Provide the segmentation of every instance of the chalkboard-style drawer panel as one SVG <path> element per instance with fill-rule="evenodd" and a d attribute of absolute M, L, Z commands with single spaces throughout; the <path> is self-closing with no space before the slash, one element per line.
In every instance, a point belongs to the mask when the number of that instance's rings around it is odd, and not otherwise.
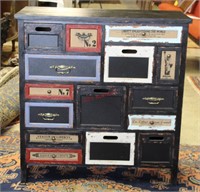
<path fill-rule="evenodd" d="M 132 87 L 130 90 L 130 98 L 129 96 L 130 103 L 129 107 L 130 111 L 135 109 L 158 110 L 164 110 L 175 111 L 177 106 L 177 89 L 173 87 L 158 87 L 145 86 L 141 87 Z"/>
<path fill-rule="evenodd" d="M 77 56 L 67 55 L 42 55 L 26 54 L 25 57 L 25 69 L 26 67 L 25 78 L 28 80 L 45 80 L 66 81 L 100 81 L 100 56 L 81 56 L 75 55 Z"/>
<path fill-rule="evenodd" d="M 27 135 L 27 139 L 28 143 L 34 144 L 35 143 L 40 144 L 38 143 L 47 144 L 78 144 L 82 143 L 82 138 L 83 140 L 81 133 L 65 132 L 60 132 L 62 131 L 57 132 L 53 131 L 55 132 L 46 131 L 46 132 L 40 130 L 40 133 L 36 133 L 35 131 L 28 131 Z"/>
<path fill-rule="evenodd" d="M 98 127 L 107 128 L 123 128 L 124 124 L 125 114 L 126 89 L 124 86 L 100 86 L 78 85 L 77 88 L 78 105 L 77 110 L 77 115 L 78 127 L 83 127 L 94 128 Z"/>
<path fill-rule="evenodd" d="M 101 25 L 82 25 L 78 24 L 80 25 L 66 25 L 66 38 L 67 36 L 66 43 L 66 51 L 84 52 L 101 52 L 101 47 L 102 29 Z"/>
<path fill-rule="evenodd" d="M 25 47 L 26 49 L 37 50 L 41 50 L 46 51 L 44 50 L 58 51 L 62 51 L 63 49 L 63 34 L 62 36 L 63 30 L 63 26 L 60 24 L 56 24 L 36 23 L 35 24 L 31 23 L 26 23 L 24 24 L 25 32 Z"/>
<path fill-rule="evenodd" d="M 26 162 L 28 163 L 32 163 L 51 164 L 82 164 L 82 149 L 61 149 L 57 148 L 57 149 L 35 148 L 27 148 L 26 151 Z"/>
<path fill-rule="evenodd" d="M 173 155 L 174 135 L 170 133 L 139 133 L 139 137 L 138 139 L 139 143 L 138 160 L 139 165 L 143 166 L 147 165 L 147 166 L 151 164 L 151 165 L 158 166 L 162 164 L 168 166 L 172 164 L 173 156 Z"/>
<path fill-rule="evenodd" d="M 173 130 L 174 132 L 175 128 L 176 116 L 174 115 L 128 115 L 129 121 L 129 122 L 128 130 Z"/>
<path fill-rule="evenodd" d="M 158 43 L 181 43 L 182 31 L 182 27 L 180 26 L 175 27 L 173 26 L 106 26 L 106 42 L 139 42 Z"/>
<path fill-rule="evenodd" d="M 30 99 L 42 99 L 47 100 L 45 99 L 54 100 L 73 100 L 74 96 L 74 87 L 73 85 L 55 84 L 26 84 L 25 87 L 25 98 Z"/>
<path fill-rule="evenodd" d="M 85 160 L 86 164 L 92 164 L 111 165 L 134 165 L 135 149 L 135 133 L 126 133 L 106 132 L 86 132 L 86 153 Z"/>
<path fill-rule="evenodd" d="M 109 82 L 130 83 L 152 83 L 153 70 L 154 54 L 154 47 L 152 46 L 106 46 L 105 49 L 105 56 L 104 77 L 104 82 Z"/>
<path fill-rule="evenodd" d="M 28 127 L 35 127 L 54 128 L 72 128 L 73 126 L 73 104 L 71 103 L 36 103 L 26 102 L 25 105 L 25 126 Z"/>

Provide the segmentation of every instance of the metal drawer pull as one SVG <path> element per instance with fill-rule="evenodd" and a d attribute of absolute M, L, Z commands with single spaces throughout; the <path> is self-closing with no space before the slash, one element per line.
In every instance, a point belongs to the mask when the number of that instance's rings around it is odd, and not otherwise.
<path fill-rule="evenodd" d="M 71 73 L 72 70 L 77 68 L 74 66 L 59 65 L 55 66 L 57 65 L 53 65 L 49 67 L 51 68 L 49 69 L 55 69 L 55 71 L 59 74 L 67 74 Z"/>
<path fill-rule="evenodd" d="M 40 116 L 44 119 L 42 120 L 52 121 L 56 118 L 55 117 L 61 116 L 59 114 L 55 113 L 39 113 L 38 116 Z"/>
<path fill-rule="evenodd" d="M 152 97 L 145 97 L 141 99 L 148 101 L 146 102 L 148 102 L 148 104 L 152 105 L 156 105 L 160 104 L 160 102 L 164 100 L 164 98 Z"/>
<path fill-rule="evenodd" d="M 56 142 L 56 137 L 54 135 L 52 138 L 52 142 Z"/>
<path fill-rule="evenodd" d="M 146 32 L 144 32 L 143 31 L 142 36 L 146 36 Z"/>

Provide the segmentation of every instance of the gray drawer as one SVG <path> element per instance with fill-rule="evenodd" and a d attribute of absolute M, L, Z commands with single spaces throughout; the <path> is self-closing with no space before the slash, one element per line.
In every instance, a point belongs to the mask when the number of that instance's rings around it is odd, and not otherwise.
<path fill-rule="evenodd" d="M 36 103 L 26 102 L 25 105 L 25 126 L 27 127 L 31 127 L 56 128 L 72 128 L 73 126 L 73 104 L 71 103 Z"/>
<path fill-rule="evenodd" d="M 152 110 L 171 111 L 175 111 L 177 106 L 177 92 L 178 92 L 177 88 L 171 87 L 160 87 L 148 86 L 145 86 L 141 87 L 133 87 L 130 89 L 129 106 L 129 112 L 130 112 L 137 109 L 146 110 Z"/>
<path fill-rule="evenodd" d="M 25 78 L 27 80 L 45 80 L 66 81 L 100 81 L 100 56 L 89 56 L 59 55 L 42 55 L 26 54 L 25 57 L 25 69 L 26 67 Z"/>
<path fill-rule="evenodd" d="M 33 23 L 26 23 L 24 24 L 25 32 L 25 48 L 28 49 L 37 51 L 42 50 L 60 51 L 63 50 L 63 36 L 62 34 L 64 30 L 63 31 L 63 26 L 60 24 L 51 24 L 39 23 L 41 24 Z"/>

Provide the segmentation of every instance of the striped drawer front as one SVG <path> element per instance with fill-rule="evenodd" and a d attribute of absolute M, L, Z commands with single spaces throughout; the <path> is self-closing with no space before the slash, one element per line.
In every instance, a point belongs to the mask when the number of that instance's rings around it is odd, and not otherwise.
<path fill-rule="evenodd" d="M 58 149 L 60 148 L 55 149 L 37 148 L 27 148 L 26 151 L 26 162 L 29 163 L 33 163 L 52 164 L 82 164 L 82 149 Z"/>

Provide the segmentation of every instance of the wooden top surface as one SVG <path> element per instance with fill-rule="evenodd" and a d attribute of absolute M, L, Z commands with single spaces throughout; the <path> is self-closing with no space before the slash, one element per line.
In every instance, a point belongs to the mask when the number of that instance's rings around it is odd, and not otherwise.
<path fill-rule="evenodd" d="M 15 18 L 19 19 L 30 20 L 43 20 L 52 21 L 50 20 L 59 21 L 67 21 L 69 22 L 73 20 L 73 24 L 75 21 L 80 22 L 87 21 L 96 23 L 101 22 L 106 22 L 111 21 L 119 23 L 127 23 L 135 21 L 136 22 L 148 22 L 148 23 L 152 22 L 156 19 L 160 23 L 172 23 L 170 24 L 190 23 L 192 20 L 181 12 L 169 11 L 150 11 L 132 10 L 120 9 L 122 10 L 110 9 L 100 9 L 78 8 L 66 8 L 44 7 L 36 7 L 30 6 L 22 9 L 22 10 L 15 14 Z"/>

